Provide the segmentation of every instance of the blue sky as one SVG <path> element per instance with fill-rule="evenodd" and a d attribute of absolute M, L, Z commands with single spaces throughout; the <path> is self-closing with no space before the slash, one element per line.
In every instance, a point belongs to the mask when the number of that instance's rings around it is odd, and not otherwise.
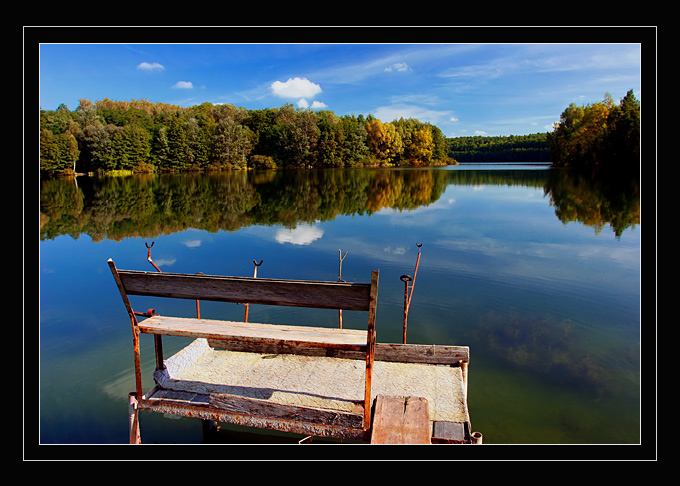
<path fill-rule="evenodd" d="M 300 107 L 332 110 L 336 115 L 371 114 L 385 122 L 400 118 L 414 118 L 437 125 L 447 137 L 482 135 L 519 135 L 548 131 L 570 103 L 584 105 L 601 101 L 608 92 L 617 103 L 631 88 L 641 101 L 641 46 L 635 43 L 508 44 L 208 44 L 44 43 L 39 45 L 39 102 L 42 109 L 53 110 L 62 103 L 74 111 L 82 97 L 94 102 L 104 98 L 120 101 L 139 99 L 185 106 L 226 103 L 250 109 L 278 107 L 288 102 Z"/>

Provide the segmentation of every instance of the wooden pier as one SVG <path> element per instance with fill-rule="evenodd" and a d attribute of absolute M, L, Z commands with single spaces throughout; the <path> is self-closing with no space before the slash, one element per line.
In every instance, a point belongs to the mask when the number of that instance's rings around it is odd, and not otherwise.
<path fill-rule="evenodd" d="M 375 330 L 378 272 L 373 272 L 370 283 L 323 282 L 157 273 L 119 270 L 110 259 L 109 265 L 131 319 L 135 360 L 136 391 L 130 394 L 130 443 L 139 443 L 139 409 L 213 421 L 328 438 L 347 439 L 373 443 L 480 443 L 481 437 L 471 432 L 467 401 L 467 375 L 470 350 L 464 346 L 418 345 L 377 343 Z M 207 319 L 161 316 L 152 310 L 142 313 L 133 310 L 127 295 L 140 295 L 233 302 L 359 310 L 368 311 L 367 330 L 359 330 L 211 320 Z M 143 392 L 139 348 L 139 334 L 154 334 L 156 357 L 155 383 L 147 393 Z M 188 346 L 167 359 L 163 355 L 161 336 L 186 336 L 196 338 Z"/>

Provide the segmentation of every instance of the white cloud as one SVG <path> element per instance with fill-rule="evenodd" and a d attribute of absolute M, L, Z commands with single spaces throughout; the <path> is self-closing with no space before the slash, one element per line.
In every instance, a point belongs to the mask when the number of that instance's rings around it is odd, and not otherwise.
<path fill-rule="evenodd" d="M 322 109 L 327 107 L 327 106 L 324 102 L 314 101 L 311 106 L 311 109 Z M 298 101 L 298 107 L 303 108 L 310 108 L 310 106 L 306 99 L 302 98 Z"/>
<path fill-rule="evenodd" d="M 160 267 L 173 266 L 176 262 L 176 258 L 162 258 L 158 259 L 153 260 L 156 265 Z"/>
<path fill-rule="evenodd" d="M 270 89 L 273 94 L 282 98 L 311 98 L 322 92 L 321 87 L 305 78 L 297 78 L 289 78 L 286 82 L 276 81 L 271 84 Z"/>
<path fill-rule="evenodd" d="M 385 68 L 385 71 L 388 72 L 396 71 L 401 72 L 409 71 L 410 67 L 405 63 L 401 62 L 397 62 Z"/>
<path fill-rule="evenodd" d="M 406 254 L 406 250 L 407 251 L 405 247 L 399 247 L 392 249 L 392 248 L 388 246 L 389 247 L 384 248 L 384 252 L 389 254 L 396 255 L 402 255 Z"/>
<path fill-rule="evenodd" d="M 188 81 L 179 81 L 172 87 L 179 89 L 193 89 L 193 85 L 192 82 Z"/>
<path fill-rule="evenodd" d="M 188 240 L 183 242 L 182 244 L 189 248 L 195 248 L 200 247 L 202 243 L 201 240 L 197 240 Z"/>
<path fill-rule="evenodd" d="M 309 245 L 314 241 L 322 237 L 324 232 L 320 229 L 310 225 L 300 224 L 294 229 L 288 229 L 284 228 L 280 229 L 276 232 L 275 239 L 277 242 L 282 244 L 286 243 L 290 243 L 294 245 Z"/>
<path fill-rule="evenodd" d="M 137 68 L 138 70 L 147 71 L 162 71 L 166 68 L 164 66 L 156 62 L 151 63 L 147 62 L 143 62 L 139 64 L 138 63 Z"/>

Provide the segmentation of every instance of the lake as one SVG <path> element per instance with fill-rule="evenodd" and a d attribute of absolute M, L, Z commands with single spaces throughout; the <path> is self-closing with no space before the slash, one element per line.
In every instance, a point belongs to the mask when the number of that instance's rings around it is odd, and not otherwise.
<path fill-rule="evenodd" d="M 471 165 L 409 169 L 350 169 L 200 173 L 66 178 L 41 181 L 40 201 L 38 370 L 39 414 L 39 444 L 126 444 L 128 439 L 127 396 L 135 387 L 130 323 L 106 262 L 111 257 L 119 268 L 156 271 L 146 259 L 149 244 L 152 260 L 162 271 L 253 276 L 253 260 L 262 261 L 257 277 L 324 280 L 338 280 L 339 252 L 347 253 L 342 263 L 343 281 L 366 281 L 372 270 L 381 270 L 376 328 L 378 342 L 401 342 L 404 286 L 399 276 L 413 273 L 420 245 L 421 256 L 408 319 L 408 343 L 470 346 L 468 399 L 472 429 L 483 434 L 485 444 L 639 444 L 641 440 L 641 243 L 639 190 L 629 184 L 618 186 L 543 165 Z M 140 417 L 142 440 L 148 444 L 198 444 L 203 440 L 200 420 L 143 412 Z M 308 309 L 251 306 L 249 321 L 315 324 L 323 317 Z M 293 442 L 297 439 L 226 426 L 224 442 Z M 201 303 L 201 317 L 242 319 L 242 304 Z M 169 314 L 195 315 L 195 303 L 167 301 L 136 305 Z M 153 369 L 153 338 L 141 336 L 146 389 Z M 344 327 L 362 328 L 365 316 L 343 315 Z M 189 342 L 169 339 L 163 341 L 167 357 Z"/>

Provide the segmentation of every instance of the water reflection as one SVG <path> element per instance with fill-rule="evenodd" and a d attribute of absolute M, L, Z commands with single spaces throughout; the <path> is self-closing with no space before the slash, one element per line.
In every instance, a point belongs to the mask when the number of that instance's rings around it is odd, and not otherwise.
<path fill-rule="evenodd" d="M 156 240 L 154 260 L 164 271 L 252 276 L 254 259 L 266 261 L 258 277 L 334 280 L 338 275 L 338 248 L 350 253 L 343 266 L 343 279 L 361 282 L 367 269 L 380 268 L 379 341 L 401 342 L 403 311 L 403 274 L 412 272 L 419 242 L 425 244 L 409 319 L 408 342 L 469 345 L 473 356 L 469 400 L 474 428 L 485 433 L 485 442 L 578 443 L 634 443 L 639 440 L 640 338 L 640 303 L 639 204 L 637 184 L 604 184 L 600 178 L 560 169 L 486 167 L 482 170 L 469 166 L 433 169 L 385 169 L 273 171 L 142 175 L 131 177 L 44 180 L 41 195 L 40 295 L 42 440 L 46 442 L 126 442 L 127 425 L 114 408 L 112 397 L 118 396 L 124 414 L 126 393 L 134 386 L 130 355 L 129 322 L 104 261 L 111 257 L 125 267 L 152 271 L 144 243 Z M 253 321 L 315 325 L 338 321 L 336 312 L 320 315 L 294 309 L 254 306 L 249 310 Z M 161 417 L 146 418 L 144 432 L 151 441 L 194 441 L 189 432 L 183 437 Z M 215 318 L 241 319 L 244 309 L 237 305 L 205 305 L 201 314 Z M 194 316 L 194 302 L 163 302 L 163 312 Z M 67 415 L 83 415 L 83 409 L 97 410 L 100 427 L 86 427 Z M 94 382 L 103 384 L 101 390 L 62 408 L 63 395 L 76 396 Z M 343 314 L 346 328 L 365 326 L 364 317 Z M 149 369 L 154 368 L 152 341 L 148 344 Z"/>
<path fill-rule="evenodd" d="M 495 170 L 443 169 L 377 169 L 195 173 L 79 178 L 76 185 L 72 179 L 50 179 L 41 182 L 40 233 L 42 241 L 66 234 L 75 237 L 86 234 L 96 241 L 107 239 L 118 241 L 130 237 L 151 237 L 183 231 L 190 228 L 216 232 L 220 230 L 233 231 L 252 225 L 281 225 L 288 229 L 278 235 L 282 240 L 300 244 L 318 238 L 318 231 L 305 227 L 295 230 L 298 224 L 333 220 L 339 215 L 369 215 L 386 208 L 409 210 L 432 204 L 438 200 L 449 185 L 468 186 L 496 185 L 541 188 L 548 197 L 558 219 L 565 223 L 575 221 L 594 228 L 598 232 L 609 224 L 617 236 L 640 223 L 639 190 L 637 184 L 613 179 L 606 183 L 600 178 L 581 174 L 568 170 L 503 170 L 496 166 Z"/>

